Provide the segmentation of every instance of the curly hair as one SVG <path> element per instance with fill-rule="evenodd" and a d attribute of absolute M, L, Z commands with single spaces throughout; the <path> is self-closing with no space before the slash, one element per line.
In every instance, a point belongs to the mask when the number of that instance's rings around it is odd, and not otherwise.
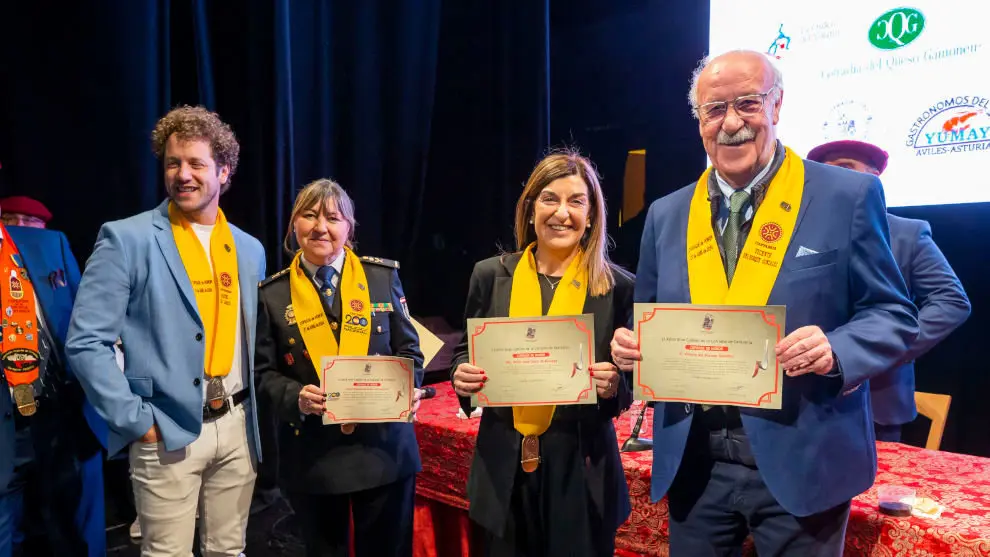
<path fill-rule="evenodd" d="M 227 192 L 239 161 L 239 144 L 230 126 L 223 122 L 216 113 L 212 112 L 201 106 L 194 107 L 183 105 L 172 110 L 157 122 L 151 134 L 152 151 L 159 160 L 164 159 L 166 143 L 174 133 L 180 141 L 199 140 L 207 141 L 210 145 L 213 157 L 217 165 L 217 171 L 224 166 L 228 166 L 228 179 L 221 187 L 221 193 Z"/>

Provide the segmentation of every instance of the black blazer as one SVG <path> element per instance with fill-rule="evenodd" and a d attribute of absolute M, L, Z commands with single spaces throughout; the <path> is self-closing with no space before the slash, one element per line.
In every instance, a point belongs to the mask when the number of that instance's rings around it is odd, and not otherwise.
<path fill-rule="evenodd" d="M 259 396 L 267 396 L 278 418 L 279 474 L 282 485 L 290 492 L 333 494 L 351 493 L 388 484 L 420 471 L 421 463 L 413 423 L 359 424 L 352 435 L 344 435 L 339 426 L 323 426 L 320 416 L 300 415 L 297 401 L 299 392 L 304 384 L 320 385 L 318 375 L 305 347 L 297 325 L 286 318 L 287 308 L 292 304 L 288 268 L 261 282 L 259 286 L 255 375 Z M 361 257 L 366 275 L 371 303 L 391 303 L 393 311 L 371 313 L 372 332 L 368 352 L 372 355 L 393 355 L 411 358 L 415 364 L 416 385 L 421 386 L 423 357 L 419 347 L 418 335 L 405 310 L 405 300 L 396 262 L 379 258 Z M 339 339 L 339 326 L 341 319 L 341 297 L 336 295 L 329 321 L 337 324 L 334 334 Z"/>
<path fill-rule="evenodd" d="M 549 431 L 541 437 L 541 450 L 545 460 L 570 461 L 572 478 L 584 478 L 585 482 L 571 481 L 559 496 L 582 506 L 590 493 L 598 519 L 609 536 L 625 521 L 630 511 L 627 486 L 622 467 L 612 420 L 631 404 L 631 392 L 627 378 L 621 375 L 622 381 L 617 395 L 611 399 L 600 399 L 597 405 L 557 406 Z M 471 518 L 494 534 L 502 535 L 511 500 L 515 476 L 520 469 L 520 445 L 522 437 L 514 428 L 512 408 L 484 408 L 468 485 Z M 471 277 L 464 318 L 508 316 L 513 272 L 521 257 L 518 252 L 484 260 L 476 264 Z M 583 312 L 594 315 L 595 339 L 595 361 L 611 361 L 610 342 L 616 329 L 627 325 L 632 318 L 634 275 L 613 265 L 616 284 L 608 294 L 598 297 L 587 296 Z M 466 332 L 454 352 L 451 375 L 458 365 L 469 361 Z M 460 397 L 461 407 L 470 413 L 470 398 Z M 555 470 L 562 471 L 567 467 L 556 466 Z"/>

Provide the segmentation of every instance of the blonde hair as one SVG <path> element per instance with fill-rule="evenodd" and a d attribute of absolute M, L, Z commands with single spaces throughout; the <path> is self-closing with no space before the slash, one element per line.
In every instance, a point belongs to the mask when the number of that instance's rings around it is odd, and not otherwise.
<path fill-rule="evenodd" d="M 345 244 L 348 248 L 354 249 L 354 237 L 356 224 L 353 201 L 342 187 L 331 179 L 318 179 L 305 186 L 297 195 L 288 224 L 283 246 L 288 253 L 293 254 L 298 250 L 298 242 L 295 242 L 294 221 L 305 211 L 316 205 L 320 206 L 320 211 L 325 217 L 329 203 L 333 201 L 338 213 L 349 225 L 348 237 Z"/>
<path fill-rule="evenodd" d="M 580 242 L 583 253 L 580 264 L 588 270 L 589 280 L 589 291 L 592 296 L 604 296 L 614 287 L 615 280 L 607 252 L 608 239 L 605 226 L 606 210 L 604 198 L 597 173 L 591 161 L 572 148 L 553 152 L 540 161 L 533 170 L 516 205 L 514 230 L 517 250 L 522 251 L 531 243 L 537 241 L 535 226 L 529 222 L 534 214 L 534 204 L 541 191 L 555 180 L 575 175 L 583 180 L 588 188 L 590 205 L 589 220 L 591 226 L 583 236 Z"/>

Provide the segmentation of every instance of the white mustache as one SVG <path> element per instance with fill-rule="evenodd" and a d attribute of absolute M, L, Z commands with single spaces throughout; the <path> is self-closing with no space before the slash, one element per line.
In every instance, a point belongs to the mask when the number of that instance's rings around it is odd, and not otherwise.
<path fill-rule="evenodd" d="M 736 145 L 755 139 L 755 133 L 749 126 L 745 126 L 732 135 L 731 135 L 720 129 L 717 139 L 718 144 L 725 145 Z"/>

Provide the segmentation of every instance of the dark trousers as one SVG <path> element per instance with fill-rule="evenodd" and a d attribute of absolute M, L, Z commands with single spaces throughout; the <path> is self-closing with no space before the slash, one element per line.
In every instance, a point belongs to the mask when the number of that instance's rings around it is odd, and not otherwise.
<path fill-rule="evenodd" d="M 900 442 L 902 437 L 902 425 L 887 425 L 876 423 L 874 423 L 875 435 L 877 441 L 896 442 Z"/>
<path fill-rule="evenodd" d="M 560 486 L 553 486 L 554 481 L 566 481 L 583 482 L 583 478 L 568 475 L 548 474 L 550 463 L 543 463 L 532 473 L 517 470 L 504 532 L 500 538 L 486 531 L 486 557 L 611 557 L 614 553 L 614 531 L 611 536 L 603 532 L 600 517 L 594 516 L 583 505 L 571 505 L 567 508 L 558 507 L 551 509 L 554 493 L 560 492 Z"/>
<path fill-rule="evenodd" d="M 353 512 L 354 528 L 354 547 L 356 557 L 411 557 L 412 553 L 415 474 L 390 484 L 358 492 L 337 495 L 292 493 L 289 498 L 304 537 L 307 557 L 349 557 L 350 516 Z"/>
<path fill-rule="evenodd" d="M 106 554 L 105 525 L 102 509 L 102 492 L 97 506 L 94 490 L 102 490 L 102 482 L 96 481 L 79 487 L 81 495 L 70 490 L 63 490 L 46 496 L 40 483 L 43 479 L 33 462 L 16 468 L 12 485 L 0 493 L 0 557 L 41 557 L 49 555 L 97 556 Z M 82 468 L 90 472 L 90 479 L 100 473 L 102 455 L 98 455 L 80 464 Z"/>
<path fill-rule="evenodd" d="M 668 494 L 670 514 L 670 545 L 672 557 L 717 557 L 741 555 L 741 547 L 747 535 L 752 534 L 758 554 L 762 557 L 811 557 L 842 556 L 846 527 L 850 510 L 850 502 L 808 517 L 797 517 L 787 512 L 773 497 L 754 463 L 726 457 L 734 453 L 749 454 L 749 443 L 741 426 L 713 434 L 700 424 L 695 424 L 682 463 Z"/>

